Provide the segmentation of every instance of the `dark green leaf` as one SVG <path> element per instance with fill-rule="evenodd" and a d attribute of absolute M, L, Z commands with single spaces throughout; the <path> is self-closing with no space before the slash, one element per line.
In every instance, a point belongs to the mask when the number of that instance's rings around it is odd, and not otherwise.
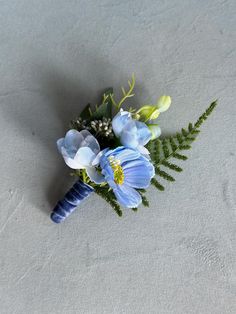
<path fill-rule="evenodd" d="M 97 107 L 93 114 L 93 118 L 97 119 L 101 119 L 102 117 L 111 118 L 112 118 L 112 103 L 110 95 L 114 94 L 113 93 L 113 89 L 111 87 L 104 92 L 102 100 L 101 105 L 97 106 Z"/>
<path fill-rule="evenodd" d="M 90 104 L 87 104 L 85 108 L 84 108 L 80 114 L 80 117 L 84 120 L 90 119 L 91 117 L 91 111 Z"/>

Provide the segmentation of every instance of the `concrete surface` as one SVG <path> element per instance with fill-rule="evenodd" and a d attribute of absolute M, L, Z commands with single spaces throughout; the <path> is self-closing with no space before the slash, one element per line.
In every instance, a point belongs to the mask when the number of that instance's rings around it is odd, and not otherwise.
<path fill-rule="evenodd" d="M 234 0 L 197 1 L 177 0 L 167 1 L 144 0 L 128 1 L 24 0 L 0 0 L 0 7 L 0 183 L 0 202 L 1 206 L 0 225 L 0 314 L 73 313 L 130 313 L 223 314 L 236 313 L 236 267 L 235 188 L 236 169 L 235 165 L 236 33 L 236 4 Z M 96 102 L 103 88 L 114 85 L 118 94 L 120 85 L 124 85 L 133 71 L 137 74 L 136 105 L 153 101 L 162 94 L 170 94 L 174 100 L 171 109 L 160 118 L 163 134 L 170 134 L 197 118 L 212 100 L 219 98 L 219 107 L 203 128 L 200 136 L 189 155 L 189 160 L 183 164 L 184 172 L 176 176 L 176 183 L 168 184 L 164 194 L 149 188 L 150 209 L 141 207 L 138 213 L 126 211 L 120 220 L 104 201 L 94 195 L 65 223 L 56 226 L 49 219 L 50 209 L 72 183 L 69 172 L 56 150 L 55 141 L 64 134 L 70 119 L 78 113 L 87 102 Z"/>

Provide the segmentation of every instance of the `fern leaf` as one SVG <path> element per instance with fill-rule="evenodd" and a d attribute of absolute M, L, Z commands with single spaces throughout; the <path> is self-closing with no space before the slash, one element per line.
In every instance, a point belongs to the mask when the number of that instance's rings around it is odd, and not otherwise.
<path fill-rule="evenodd" d="M 180 145 L 179 148 L 179 150 L 187 150 L 191 148 L 191 146 L 189 145 Z"/>
<path fill-rule="evenodd" d="M 213 101 L 215 102 L 212 102 L 210 106 L 206 109 L 206 111 L 202 114 L 194 125 L 194 128 L 199 128 L 203 123 L 209 116 L 213 111 L 217 105 L 217 101 Z"/>
<path fill-rule="evenodd" d="M 171 181 L 172 182 L 176 180 L 170 175 L 164 171 L 157 167 L 156 168 L 156 174 L 160 176 L 168 181 Z"/>
<path fill-rule="evenodd" d="M 195 135 L 200 133 L 200 130 L 196 129 L 194 129 L 190 132 L 193 134 L 195 134 Z"/>
<path fill-rule="evenodd" d="M 186 131 L 183 127 L 181 131 L 182 133 L 185 138 L 188 136 L 189 133 L 190 132 Z"/>
<path fill-rule="evenodd" d="M 155 186 L 158 190 L 163 191 L 165 190 L 164 186 L 160 184 L 157 180 L 158 179 L 152 178 L 151 183 L 151 184 Z"/>
<path fill-rule="evenodd" d="M 190 133 L 193 129 L 193 127 L 192 123 L 189 123 L 188 128 L 188 129 Z"/>
<path fill-rule="evenodd" d="M 184 137 L 179 133 L 176 134 L 177 141 L 178 139 L 179 144 L 182 144 L 184 140 Z"/>
<path fill-rule="evenodd" d="M 177 148 L 177 145 L 173 137 L 170 137 L 170 142 L 171 148 L 174 152 Z"/>
<path fill-rule="evenodd" d="M 110 204 L 110 205 L 118 215 L 120 217 L 122 216 L 122 212 L 113 192 L 108 190 L 109 189 L 98 186 L 94 186 L 94 191 L 101 197 Z"/>
<path fill-rule="evenodd" d="M 177 159 L 182 160 L 184 161 L 188 159 L 188 157 L 184 155 L 177 153 L 175 153 L 171 156 Z"/>
<path fill-rule="evenodd" d="M 146 207 L 149 207 L 149 202 L 146 196 L 142 195 L 141 196 L 142 200 L 142 204 Z"/>
<path fill-rule="evenodd" d="M 170 152 L 168 145 L 168 139 L 164 139 L 163 142 L 163 150 L 165 158 L 167 158 L 169 156 Z"/>
<path fill-rule="evenodd" d="M 162 165 L 169 168 L 169 169 L 173 170 L 177 172 L 181 172 L 183 169 L 175 164 L 169 162 L 165 160 L 165 161 L 162 162 Z"/>

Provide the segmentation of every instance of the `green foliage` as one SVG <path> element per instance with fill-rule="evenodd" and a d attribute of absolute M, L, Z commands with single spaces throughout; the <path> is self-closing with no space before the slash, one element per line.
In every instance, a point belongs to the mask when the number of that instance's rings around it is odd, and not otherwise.
<path fill-rule="evenodd" d="M 155 167 L 155 171 L 156 175 L 158 175 L 163 178 L 167 180 L 167 181 L 171 181 L 172 182 L 176 180 L 173 178 L 173 177 L 163 170 L 162 171 L 159 167 Z"/>
<path fill-rule="evenodd" d="M 96 193 L 106 201 L 107 201 L 117 214 L 120 218 L 122 215 L 122 211 L 121 211 L 119 203 L 118 203 L 114 194 L 112 190 L 109 190 L 108 186 L 107 185 L 105 186 L 94 185 L 93 187 L 95 192 Z"/>
<path fill-rule="evenodd" d="M 160 183 L 159 182 L 156 178 L 152 178 L 151 183 L 151 184 L 155 186 L 158 190 L 163 191 L 165 190 L 164 186 Z"/>
<path fill-rule="evenodd" d="M 188 157 L 182 153 L 185 151 L 191 149 L 191 144 L 193 143 L 200 132 L 200 127 L 216 107 L 217 103 L 215 100 L 200 117 L 195 124 L 189 123 L 188 128 L 182 128 L 181 131 L 172 136 L 167 137 L 163 139 L 156 139 L 148 143 L 147 148 L 149 150 L 151 159 L 155 169 L 156 176 L 151 180 L 151 184 L 160 191 L 164 191 L 165 189 L 163 185 L 158 181 L 163 179 L 170 182 L 176 181 L 172 174 L 171 175 L 166 171 L 180 172 L 184 169 L 174 163 L 169 159 L 185 161 Z M 90 124 L 94 121 L 106 118 L 111 122 L 112 116 L 112 109 L 119 110 L 124 101 L 135 95 L 133 93 L 135 82 L 135 78 L 133 74 L 131 81 L 128 81 L 129 87 L 127 91 L 122 87 L 122 99 L 117 103 L 114 99 L 112 88 L 107 89 L 103 95 L 101 104 L 94 109 L 88 104 L 81 113 L 79 119 L 72 121 L 71 126 L 80 130 L 85 128 L 93 130 Z M 91 185 L 96 193 L 111 205 L 115 212 L 121 217 L 122 213 L 120 206 L 112 190 L 106 185 L 97 185 L 91 182 L 85 171 L 81 170 L 74 173 L 74 175 L 78 176 L 85 182 Z M 149 203 L 147 198 L 144 194 L 146 191 L 142 189 L 137 190 L 141 196 L 143 205 L 148 207 Z M 105 137 L 104 144 L 108 145 L 108 138 Z M 132 208 L 133 211 L 137 211 L 137 208 Z M 111 143 L 109 142 L 110 147 L 113 147 Z"/>
<path fill-rule="evenodd" d="M 141 195 L 142 199 L 142 203 L 145 207 L 149 207 L 149 202 L 146 196 L 145 195 Z"/>
<path fill-rule="evenodd" d="M 168 168 L 177 172 L 181 172 L 183 169 L 180 167 L 174 164 L 169 162 L 166 160 L 165 159 L 162 163 L 162 165 Z"/>
<path fill-rule="evenodd" d="M 96 106 L 96 108 L 94 112 L 92 114 L 93 119 L 100 119 L 104 117 L 108 118 L 112 118 L 112 106 L 111 95 L 113 95 L 113 88 L 110 88 L 106 90 L 103 95 L 101 104 L 98 106 Z"/>
<path fill-rule="evenodd" d="M 79 117 L 80 120 L 84 121 L 85 124 L 87 124 L 91 121 L 96 119 L 98 120 L 104 118 L 108 118 L 112 119 L 112 110 L 113 104 L 112 102 L 113 88 L 108 88 L 102 95 L 102 100 L 100 104 L 95 106 L 95 108 L 92 108 L 90 104 L 87 104 L 80 114 Z M 77 119 L 71 121 L 71 126 L 76 128 L 76 123 Z"/>
<path fill-rule="evenodd" d="M 110 97 L 112 102 L 115 107 L 119 110 L 122 104 L 129 98 L 133 97 L 134 95 L 133 91 L 135 86 L 135 78 L 134 74 L 132 74 L 131 81 L 128 81 L 129 88 L 127 92 L 123 86 L 121 89 L 123 96 L 119 102 L 119 103 L 116 102 L 113 96 L 113 93 Z"/>
<path fill-rule="evenodd" d="M 167 168 L 173 171 L 179 172 L 183 171 L 181 167 L 168 161 L 172 158 L 184 161 L 187 160 L 187 156 L 183 155 L 182 152 L 183 151 L 191 149 L 191 145 L 192 143 L 200 132 L 200 127 L 203 123 L 209 116 L 217 105 L 215 100 L 199 118 L 195 124 L 189 123 L 188 128 L 186 129 L 182 128 L 181 132 L 175 134 L 177 135 L 162 139 L 164 140 L 157 139 L 149 143 L 147 147 L 150 153 L 151 158 L 155 168 L 156 175 L 166 180 L 171 182 L 175 181 L 174 177 L 165 171 L 163 167 Z M 155 177 L 151 182 L 156 188 L 162 191 L 164 190 L 164 188 Z"/>
<path fill-rule="evenodd" d="M 85 169 L 81 169 L 83 170 L 75 170 L 71 175 L 79 177 L 82 181 L 88 184 L 94 188 L 94 192 L 102 198 L 107 202 L 108 202 L 111 206 L 120 218 L 122 215 L 122 211 L 118 202 L 112 190 L 110 189 L 109 188 L 107 184 L 104 184 L 98 185 L 91 181 L 87 174 Z"/>
<path fill-rule="evenodd" d="M 90 119 L 91 117 L 91 108 L 90 104 L 87 104 L 80 114 L 81 119 L 86 120 Z"/>

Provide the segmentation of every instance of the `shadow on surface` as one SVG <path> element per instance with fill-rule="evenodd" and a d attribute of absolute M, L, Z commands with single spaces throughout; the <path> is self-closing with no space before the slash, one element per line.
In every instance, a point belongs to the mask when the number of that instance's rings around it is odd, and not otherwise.
<path fill-rule="evenodd" d="M 69 127 L 69 122 L 80 113 L 87 103 L 91 101 L 91 98 L 97 102 L 100 101 L 101 93 L 105 90 L 93 90 L 92 91 L 87 79 L 87 81 L 83 81 L 79 79 L 72 78 L 68 72 L 64 72 L 51 67 L 51 69 L 48 69 L 43 73 L 41 69 L 42 76 L 41 80 L 42 90 L 47 97 L 47 102 L 53 115 L 57 117 L 59 124 L 59 133 L 56 134 L 56 139 L 49 143 L 47 138 L 48 130 L 43 129 L 41 128 L 38 135 L 40 138 L 50 149 L 55 159 L 55 168 L 53 172 L 52 178 L 48 178 L 49 183 L 45 188 L 45 193 L 47 201 L 49 204 L 50 208 L 53 208 L 58 200 L 61 199 L 74 182 L 75 178 L 70 177 L 68 173 L 72 172 L 65 164 L 61 157 L 58 163 L 58 154 L 55 143 L 56 140 L 65 134 Z M 98 75 L 102 81 L 106 80 L 106 72 L 103 71 L 107 68 L 107 63 L 105 64 L 100 60 L 96 63 L 96 69 L 89 68 L 88 71 L 93 74 L 96 70 L 96 80 L 98 80 Z"/>
<path fill-rule="evenodd" d="M 88 102 L 92 102 L 98 103 L 104 89 L 114 84 L 118 100 L 120 93 L 120 84 L 126 84 L 128 77 L 120 72 L 120 70 L 111 65 L 105 60 L 100 59 L 94 60 L 88 56 L 88 65 L 86 69 L 88 76 L 84 75 L 85 79 L 83 80 L 78 73 L 83 73 L 78 62 L 72 72 L 59 64 L 55 66 L 44 62 L 40 65 L 38 59 L 35 63 L 32 70 L 33 75 L 32 82 L 27 82 L 27 87 L 19 90 L 17 95 L 12 100 L 14 108 L 11 110 L 6 106 L 4 109 L 9 117 L 11 122 L 17 127 L 21 136 L 27 144 L 29 151 L 36 150 L 35 146 L 39 147 L 36 155 L 37 167 L 33 167 L 33 161 L 30 165 L 33 170 L 32 174 L 34 186 L 26 185 L 30 192 L 28 193 L 31 200 L 35 205 L 48 215 L 50 209 L 54 207 L 57 201 L 62 198 L 75 179 L 69 176 L 70 171 L 57 151 L 56 146 L 56 140 L 64 135 L 68 129 L 70 120 L 77 116 Z M 138 83 L 136 85 L 137 97 L 128 101 L 127 107 L 131 106 L 136 107 L 140 106 L 142 97 L 138 97 L 140 93 L 145 94 L 145 86 Z M 24 166 L 27 167 L 27 162 L 25 159 L 24 151 L 23 149 L 20 156 L 24 161 Z M 45 197 L 46 203 L 39 196 L 41 191 Z M 42 171 L 36 170 L 40 167 L 43 167 Z M 41 150 L 40 146 L 46 148 Z"/>

